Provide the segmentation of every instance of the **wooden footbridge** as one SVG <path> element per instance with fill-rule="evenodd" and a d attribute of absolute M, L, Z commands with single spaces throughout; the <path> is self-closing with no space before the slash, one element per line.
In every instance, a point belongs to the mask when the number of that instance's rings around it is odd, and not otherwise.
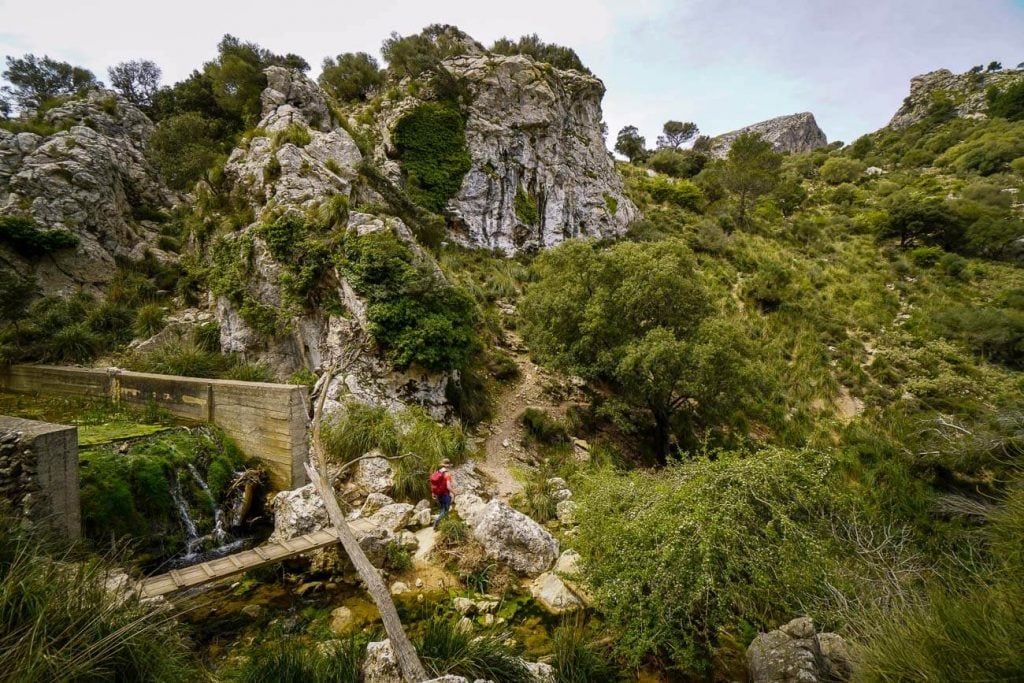
<path fill-rule="evenodd" d="M 294 556 L 336 544 L 338 540 L 335 530 L 331 528 L 289 539 L 266 544 L 230 555 L 147 578 L 140 582 L 138 589 L 140 597 L 149 598 L 168 595 L 180 591 L 196 587 L 284 560 Z M 359 519 L 350 523 L 349 527 L 357 539 L 376 527 L 366 519 Z"/>

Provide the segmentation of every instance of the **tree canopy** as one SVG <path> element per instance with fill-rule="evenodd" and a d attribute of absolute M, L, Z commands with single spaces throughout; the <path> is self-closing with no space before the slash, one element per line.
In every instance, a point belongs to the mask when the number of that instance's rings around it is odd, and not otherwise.
<path fill-rule="evenodd" d="M 145 109 L 150 108 L 159 89 L 162 72 L 158 65 L 154 62 L 149 60 L 129 60 L 108 68 L 108 74 L 113 88 L 127 100 L 136 106 Z"/>
<path fill-rule="evenodd" d="M 32 54 L 27 54 L 20 58 L 6 56 L 6 68 L 2 75 L 11 85 L 5 86 L 3 90 L 17 105 L 21 110 L 34 111 L 48 101 L 58 97 L 73 95 L 86 89 L 100 85 L 92 72 L 87 69 L 53 59 L 44 55 L 41 59 Z"/>
<path fill-rule="evenodd" d="M 520 54 L 529 56 L 538 61 L 547 63 L 559 69 L 571 69 L 587 73 L 591 73 L 572 48 L 545 42 L 537 34 L 523 35 L 516 42 L 505 37 L 498 39 L 490 48 L 491 52 L 504 55 L 511 55 Z"/>
<path fill-rule="evenodd" d="M 630 125 L 622 128 L 617 135 L 615 146 L 615 151 L 625 156 L 632 162 L 642 161 L 647 157 L 646 141 L 635 126 Z"/>
<path fill-rule="evenodd" d="M 779 180 L 782 157 L 773 149 L 771 144 L 754 133 L 743 133 L 734 140 L 729 150 L 722 178 L 724 186 L 736 195 L 738 206 L 738 220 L 741 226 L 747 226 L 750 205 L 755 199 L 773 190 Z"/>
<path fill-rule="evenodd" d="M 383 74 L 376 59 L 364 52 L 339 54 L 336 58 L 326 57 L 323 61 L 321 74 L 319 78 L 320 85 L 339 101 L 366 100 L 370 92 L 383 83 Z"/>
<path fill-rule="evenodd" d="M 741 331 L 728 319 L 718 316 L 710 289 L 702 280 L 691 251 L 679 241 L 669 240 L 661 243 L 622 243 L 603 250 L 589 243 L 570 242 L 541 255 L 535 265 L 539 280 L 529 288 L 522 306 L 525 334 L 532 348 L 544 360 L 567 372 L 611 386 L 625 403 L 649 414 L 658 457 L 664 461 L 673 436 L 682 443 L 693 444 L 699 432 L 738 420 L 738 386 L 747 380 L 746 346 Z"/>
<path fill-rule="evenodd" d="M 663 125 L 663 134 L 658 137 L 657 143 L 658 149 L 668 149 L 677 150 L 683 145 L 695 137 L 699 132 L 697 125 L 692 122 L 685 122 L 670 120 Z"/>

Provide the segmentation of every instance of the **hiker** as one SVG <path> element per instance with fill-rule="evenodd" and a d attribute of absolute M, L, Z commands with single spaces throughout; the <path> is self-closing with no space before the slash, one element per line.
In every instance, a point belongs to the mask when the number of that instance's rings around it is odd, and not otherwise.
<path fill-rule="evenodd" d="M 451 463 L 447 460 L 444 460 L 437 471 L 430 475 L 430 487 L 432 496 L 436 499 L 440 507 L 440 513 L 432 526 L 436 529 L 441 520 L 446 516 L 450 508 L 452 500 L 452 477 L 448 469 Z"/>

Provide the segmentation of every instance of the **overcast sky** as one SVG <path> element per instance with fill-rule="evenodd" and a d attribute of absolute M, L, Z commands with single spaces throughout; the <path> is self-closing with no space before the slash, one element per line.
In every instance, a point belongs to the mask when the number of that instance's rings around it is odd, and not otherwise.
<path fill-rule="evenodd" d="M 107 66 L 129 58 L 151 58 L 163 68 L 165 82 L 179 80 L 212 56 L 220 36 L 228 32 L 281 53 L 296 52 L 317 68 L 324 55 L 353 51 L 378 52 L 381 41 L 393 30 L 406 35 L 432 23 L 454 23 L 487 45 L 498 37 L 537 32 L 544 40 L 572 46 L 608 87 L 603 109 L 612 135 L 625 124 L 636 124 L 652 146 L 662 123 L 668 118 L 695 121 L 704 133 L 713 135 L 778 115 L 811 110 L 830 139 L 850 141 L 885 124 L 907 93 L 911 76 L 943 67 L 957 72 L 998 59 L 1008 68 L 1024 61 L 1024 0 L 519 0 L 499 3 L 461 0 L 372 0 L 320 2 L 312 0 L 164 0 L 158 3 L 141 0 L 0 0 L 0 53 L 18 55 L 31 51 L 87 66 L 104 80 Z"/>

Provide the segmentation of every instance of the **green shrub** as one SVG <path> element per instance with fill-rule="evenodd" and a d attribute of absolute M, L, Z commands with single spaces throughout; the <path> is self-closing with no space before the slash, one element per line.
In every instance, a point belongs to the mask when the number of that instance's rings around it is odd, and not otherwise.
<path fill-rule="evenodd" d="M 1012 84 L 1005 89 L 994 88 L 988 92 L 988 115 L 1007 119 L 1013 121 L 1019 121 L 1024 119 L 1024 80 Z"/>
<path fill-rule="evenodd" d="M 144 305 L 136 311 L 135 335 L 140 338 L 149 338 L 164 328 L 166 315 L 163 306 L 154 303 Z"/>
<path fill-rule="evenodd" d="M 159 122 L 151 137 L 149 150 L 154 162 L 170 186 L 178 190 L 188 190 L 198 181 L 205 177 L 207 170 L 214 166 L 223 153 L 222 132 L 217 122 L 197 112 L 191 111 L 167 118 Z"/>
<path fill-rule="evenodd" d="M 804 452 L 768 450 L 749 455 L 721 452 L 710 458 L 652 473 L 616 474 L 606 470 L 582 477 L 577 493 L 579 527 L 576 546 L 583 558 L 585 576 L 609 628 L 615 633 L 616 651 L 634 665 L 653 654 L 667 659 L 672 668 L 686 672 L 706 671 L 724 636 L 750 624 L 763 628 L 772 627 L 827 591 L 831 530 L 823 527 L 823 509 L 830 496 L 825 480 L 831 464 L 821 456 Z"/>
<path fill-rule="evenodd" d="M 79 322 L 62 328 L 51 336 L 45 354 L 47 360 L 69 363 L 83 363 L 93 359 L 99 352 L 102 347 L 101 339 L 92 331 L 87 323 Z"/>
<path fill-rule="evenodd" d="M 412 556 L 409 551 L 399 543 L 394 541 L 389 543 L 385 547 L 384 558 L 383 563 L 385 568 L 393 572 L 400 573 L 412 568 L 413 564 Z"/>
<path fill-rule="evenodd" d="M 326 57 L 323 61 L 321 74 L 318 81 L 335 99 L 342 101 L 351 101 L 366 100 L 371 91 L 381 86 L 384 80 L 384 73 L 380 69 L 376 59 L 364 52 L 339 54 L 336 58 Z"/>
<path fill-rule="evenodd" d="M 519 186 L 517 189 L 514 201 L 514 209 L 516 217 L 525 224 L 533 226 L 538 224 L 540 219 L 537 199 Z"/>
<path fill-rule="evenodd" d="M 207 322 L 199 325 L 194 329 L 192 334 L 194 343 L 199 349 L 210 352 L 217 353 L 221 352 L 220 335 L 220 327 L 218 323 L 214 322 Z"/>
<path fill-rule="evenodd" d="M 845 183 L 853 183 L 860 179 L 867 167 L 864 163 L 856 159 L 841 157 L 830 157 L 819 169 L 819 176 L 826 182 L 833 185 L 839 185 Z"/>
<path fill-rule="evenodd" d="M 78 238 L 68 231 L 63 229 L 43 230 L 39 229 L 31 218 L 13 215 L 1 215 L 0 220 L 0 242 L 5 243 L 21 255 L 30 258 L 37 258 L 52 252 L 75 247 L 79 242 Z"/>
<path fill-rule="evenodd" d="M 127 364 L 131 369 L 159 374 L 174 375 L 189 377 L 201 377 L 216 378 L 229 370 L 233 364 L 231 357 L 203 349 L 190 340 L 167 343 L 149 353 L 129 360 Z"/>
<path fill-rule="evenodd" d="M 369 299 L 367 314 L 371 336 L 395 367 L 402 369 L 418 364 L 428 370 L 443 371 L 464 366 L 476 341 L 474 327 L 476 306 L 464 292 L 441 281 L 426 263 L 415 263 L 412 252 L 390 232 L 375 232 L 360 236 L 348 235 L 344 247 L 346 259 L 343 267 L 355 290 Z"/>
<path fill-rule="evenodd" d="M 237 362 L 219 376 L 225 379 L 229 379 L 238 381 L 257 382 L 274 382 L 274 375 L 268 366 L 262 363 L 254 362 Z"/>
<path fill-rule="evenodd" d="M 317 375 L 305 367 L 293 373 L 287 380 L 287 384 L 306 386 L 311 389 L 312 389 L 318 379 Z"/>
<path fill-rule="evenodd" d="M 690 178 L 698 174 L 705 167 L 709 160 L 706 155 L 690 150 L 680 150 L 666 148 L 655 151 L 647 160 L 647 166 L 659 172 L 677 178 Z"/>
<path fill-rule="evenodd" d="M 125 680 L 148 682 L 193 681 L 201 669 L 190 650 L 187 636 L 175 618 L 157 606 L 143 604 L 137 597 L 119 594 L 106 588 L 113 565 L 104 560 L 69 561 L 66 556 L 55 559 L 46 556 L 39 538 L 27 536 L 18 525 L 6 519 L 0 525 L 0 621 L 4 626 L 4 635 L 0 640 L 0 668 L 22 682 Z"/>
<path fill-rule="evenodd" d="M 941 247 L 925 246 L 912 249 L 906 255 L 915 266 L 925 268 L 929 268 L 937 264 L 946 253 Z"/>
<path fill-rule="evenodd" d="M 439 213 L 444 209 L 449 199 L 459 191 L 464 176 L 471 166 L 471 159 L 466 144 L 463 118 L 459 111 L 449 104 L 433 102 L 428 102 L 419 105 L 400 119 L 395 127 L 392 138 L 400 160 L 403 175 L 410 195 L 428 209 Z"/>

